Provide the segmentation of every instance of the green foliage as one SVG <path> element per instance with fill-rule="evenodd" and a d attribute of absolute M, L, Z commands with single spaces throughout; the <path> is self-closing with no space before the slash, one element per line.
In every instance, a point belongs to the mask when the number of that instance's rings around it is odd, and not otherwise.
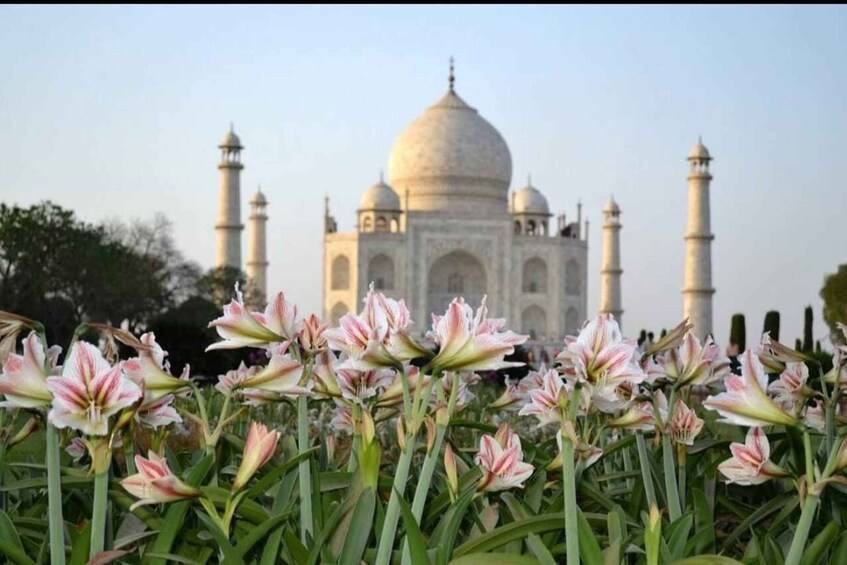
<path fill-rule="evenodd" d="M 797 349 L 804 352 L 812 352 L 814 347 L 813 328 L 813 310 L 811 305 L 808 305 L 804 310 L 804 326 L 802 348 Z"/>
<path fill-rule="evenodd" d="M 763 329 L 763 333 L 769 333 L 770 338 L 775 341 L 779 341 L 780 323 L 780 316 L 778 311 L 768 311 L 765 316 Z"/>
<path fill-rule="evenodd" d="M 847 324 L 847 264 L 843 264 L 838 267 L 836 273 L 825 275 L 824 284 L 820 292 L 824 304 L 823 311 L 823 317 L 830 329 L 833 340 L 843 344 L 844 337 L 837 327 L 837 323 L 843 323 Z"/>

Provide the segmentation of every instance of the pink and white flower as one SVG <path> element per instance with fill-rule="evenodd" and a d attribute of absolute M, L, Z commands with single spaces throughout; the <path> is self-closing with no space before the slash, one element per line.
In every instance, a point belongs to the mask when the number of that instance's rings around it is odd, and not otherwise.
<path fill-rule="evenodd" d="M 341 389 L 336 376 L 336 366 L 338 362 L 334 353 L 328 349 L 322 351 L 315 357 L 314 364 L 312 368 L 312 378 L 313 386 L 312 391 L 317 398 L 332 398 L 341 396 Z"/>
<path fill-rule="evenodd" d="M 672 439 L 677 443 L 683 444 L 689 446 L 693 445 L 695 439 L 702 429 L 704 425 L 704 420 L 698 417 L 694 410 L 690 409 L 682 400 L 677 400 L 674 410 L 673 418 L 670 424 L 670 431 Z"/>
<path fill-rule="evenodd" d="M 480 381 L 480 377 L 476 373 L 470 372 L 459 373 L 458 386 L 455 409 L 458 412 L 467 406 L 476 396 L 469 388 Z M 445 399 L 449 399 L 452 389 L 454 372 L 446 372 L 443 377 L 441 384 L 443 393 Z M 439 403 L 437 395 L 432 395 L 430 399 L 430 407 L 436 407 Z"/>
<path fill-rule="evenodd" d="M 295 360 L 287 353 L 288 343 L 279 344 L 272 350 L 270 362 L 265 367 L 245 369 L 243 365 L 234 373 L 230 372 L 219 378 L 218 389 L 226 394 L 240 391 L 255 404 L 259 404 L 270 401 L 296 397 L 302 394 L 310 394 L 312 383 L 300 384 L 303 368 L 302 364 Z"/>
<path fill-rule="evenodd" d="M 759 427 L 751 427 L 747 433 L 745 443 L 731 443 L 730 448 L 733 457 L 723 462 L 718 466 L 718 470 L 729 479 L 727 483 L 736 483 L 742 485 L 754 485 L 763 483 L 775 477 L 783 477 L 788 475 L 787 471 L 770 461 L 770 447 L 766 436 Z"/>
<path fill-rule="evenodd" d="M 256 472 L 270 460 L 274 453 L 281 434 L 278 430 L 268 431 L 265 425 L 253 421 L 249 429 L 243 453 L 242 461 L 232 486 L 233 491 L 239 491 L 247 484 Z"/>
<path fill-rule="evenodd" d="M 693 385 L 708 385 L 723 378 L 730 372 L 730 360 L 723 355 L 718 347 L 712 340 L 711 336 L 707 337 L 705 342 L 702 346 L 695 333 L 688 331 L 684 337 L 680 346 L 667 352 L 664 357 L 664 366 L 666 375 L 677 387 Z"/>
<path fill-rule="evenodd" d="M 487 406 L 492 409 L 500 409 L 512 411 L 520 410 L 530 399 L 528 394 L 533 390 L 542 389 L 544 381 L 543 376 L 548 370 L 543 363 L 537 371 L 531 371 L 515 385 L 508 377 L 505 378 L 506 390 L 498 399 Z"/>
<path fill-rule="evenodd" d="M 393 382 L 378 396 L 376 407 L 388 407 L 403 403 L 403 387 L 402 383 L 403 375 L 402 371 L 397 371 Z M 408 364 L 404 369 L 410 393 L 414 394 L 418 386 L 427 387 L 432 377 L 429 375 L 422 375 L 417 367 Z"/>
<path fill-rule="evenodd" d="M 141 505 L 175 501 L 190 498 L 196 498 L 199 494 L 199 490 L 184 483 L 170 470 L 165 459 L 150 451 L 147 459 L 139 455 L 135 455 L 135 463 L 139 472 L 126 478 L 121 481 L 122 487 L 135 497 L 140 499 L 131 506 L 130 511 Z"/>
<path fill-rule="evenodd" d="M 145 395 L 145 404 L 151 404 L 166 396 L 190 389 L 189 373 L 190 367 L 186 364 L 180 377 L 175 379 L 169 372 L 169 367 L 165 359 L 167 354 L 156 341 L 154 333 L 148 332 L 141 336 L 140 341 L 149 348 L 139 350 L 139 356 L 123 361 L 123 372 L 136 384 L 143 387 Z"/>
<path fill-rule="evenodd" d="M 656 421 L 654 417 L 653 405 L 647 401 L 637 401 L 632 403 L 627 411 L 617 418 L 608 422 L 608 426 L 614 428 L 622 428 L 645 431 L 652 431 L 656 425 Z"/>
<path fill-rule="evenodd" d="M 236 298 L 223 307 L 223 315 L 209 323 L 209 327 L 215 327 L 222 340 L 207 347 L 206 351 L 218 349 L 232 349 L 246 347 L 266 347 L 272 343 L 293 339 L 299 329 L 299 324 L 296 320 L 296 307 L 287 302 L 282 291 L 268 304 L 264 313 L 250 312 L 244 304 L 242 294 L 236 285 Z"/>
<path fill-rule="evenodd" d="M 586 385 L 596 406 L 603 412 L 615 412 L 624 404 L 619 393 L 619 387 L 637 385 L 645 379 L 645 375 L 635 358 L 637 345 L 634 341 L 623 339 L 618 325 L 611 314 L 601 314 L 585 324 L 577 337 L 569 336 L 565 338 L 566 349 L 556 358 L 562 363 L 562 372 L 567 376 Z"/>
<path fill-rule="evenodd" d="M 529 336 L 516 334 L 510 331 L 501 331 L 505 325 L 505 319 L 487 319 L 486 297 L 484 297 L 475 317 L 472 310 L 460 296 L 452 301 L 443 317 L 433 314 L 432 330 L 426 334 L 440 346 L 439 352 L 431 362 L 432 366 L 439 371 L 472 371 L 494 370 L 523 365 L 523 363 L 503 361 L 504 357 L 514 352 L 514 346 L 523 344 Z"/>
<path fill-rule="evenodd" d="M 497 431 L 505 445 L 490 435 L 482 435 L 479 452 L 476 456 L 476 463 L 483 469 L 483 476 L 478 485 L 477 489 L 481 491 L 494 492 L 516 487 L 523 488 L 523 484 L 532 474 L 535 468 L 530 464 L 523 462 L 523 454 L 519 437 L 515 434 L 509 433 L 508 429 L 504 432 Z"/>
<path fill-rule="evenodd" d="M 805 354 L 788 347 L 770 338 L 769 332 L 765 332 L 762 337 L 761 344 L 758 348 L 760 360 L 767 373 L 780 373 L 786 368 L 786 364 L 792 362 L 803 362 L 812 360 L 812 358 Z"/>
<path fill-rule="evenodd" d="M 354 426 L 351 407 L 346 404 L 342 404 L 337 402 L 337 404 L 333 412 L 333 416 L 329 425 L 335 430 L 349 434 L 354 434 Z"/>
<path fill-rule="evenodd" d="M 36 332 L 31 332 L 23 341 L 23 355 L 10 353 L 3 364 L 3 371 L 0 375 L 0 394 L 5 395 L 5 401 L 0 403 L 0 407 L 9 408 L 35 408 L 50 405 L 54 396 L 46 385 L 47 378 L 56 366 L 61 347 L 55 346 L 51 347 L 46 354 Z"/>
<path fill-rule="evenodd" d="M 677 348 L 682 342 L 686 334 L 690 331 L 693 326 L 690 322 L 688 316 L 684 320 L 664 336 L 647 348 L 644 354 L 649 357 Z"/>
<path fill-rule="evenodd" d="M 327 324 L 322 324 L 320 320 L 316 315 L 312 314 L 308 319 L 304 320 L 303 326 L 298 335 L 298 339 L 304 350 L 310 353 L 326 350 L 328 345 L 326 337 L 324 333 L 328 326 Z"/>
<path fill-rule="evenodd" d="M 351 402 L 363 405 L 366 400 L 377 395 L 391 385 L 395 378 L 396 372 L 390 369 L 378 369 L 367 371 L 359 371 L 339 368 L 336 373 L 342 397 Z"/>
<path fill-rule="evenodd" d="M 47 419 L 57 428 L 70 428 L 78 430 L 88 435 L 105 435 L 109 432 L 108 418 L 123 409 L 142 399 L 142 392 L 136 384 L 123 376 L 121 365 L 110 366 L 96 346 L 79 340 L 72 349 L 64 364 L 61 377 L 47 377 L 46 387 L 54 394 L 51 408 Z"/>
<path fill-rule="evenodd" d="M 156 428 L 182 422 L 182 418 L 173 406 L 174 396 L 169 394 L 147 404 L 146 400 L 139 408 L 136 417 L 141 424 L 155 429 Z"/>
<path fill-rule="evenodd" d="M 768 391 L 774 395 L 775 402 L 785 405 L 790 409 L 798 402 L 804 403 L 806 398 L 809 397 L 812 391 L 806 385 L 809 375 L 808 369 L 804 362 L 788 362 L 784 371 L 781 373 L 779 378 L 768 386 Z"/>
<path fill-rule="evenodd" d="M 567 387 L 564 381 L 555 370 L 549 370 L 543 377 L 543 385 L 540 389 L 536 389 L 529 392 L 529 401 L 517 414 L 522 415 L 531 415 L 536 417 L 541 425 L 563 422 L 565 413 L 572 391 L 572 387 Z"/>
<path fill-rule="evenodd" d="M 758 354 L 758 348 L 753 348 L 739 356 L 742 375 L 728 374 L 724 380 L 726 391 L 709 397 L 702 403 L 706 408 L 717 411 L 723 417 L 723 421 L 744 426 L 785 425 L 796 425 L 796 420 L 773 402 L 766 392 L 768 380 Z"/>

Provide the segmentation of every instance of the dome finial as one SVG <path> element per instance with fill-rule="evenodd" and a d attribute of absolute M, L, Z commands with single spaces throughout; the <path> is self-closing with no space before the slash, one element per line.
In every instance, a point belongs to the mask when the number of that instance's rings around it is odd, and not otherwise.
<path fill-rule="evenodd" d="M 449 80 L 448 78 L 450 92 L 454 92 L 455 75 L 454 72 L 454 58 L 451 56 L 449 60 Z"/>

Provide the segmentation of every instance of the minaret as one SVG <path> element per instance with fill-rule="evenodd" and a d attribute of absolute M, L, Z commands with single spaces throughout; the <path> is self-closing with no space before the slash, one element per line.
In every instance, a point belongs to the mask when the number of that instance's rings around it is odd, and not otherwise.
<path fill-rule="evenodd" d="M 221 150 L 221 161 L 218 166 L 220 173 L 219 207 L 217 222 L 215 227 L 217 239 L 216 258 L 215 267 L 230 267 L 241 269 L 241 232 L 244 227 L 241 223 L 240 212 L 240 173 L 243 168 L 241 161 L 240 154 L 243 148 L 231 125 L 230 131 L 225 135 L 219 146 Z"/>
<path fill-rule="evenodd" d="M 690 171 L 688 177 L 688 225 L 685 237 L 686 247 L 686 258 L 683 293 L 684 301 L 684 316 L 689 317 L 695 334 L 701 340 L 712 334 L 712 295 L 716 292 L 712 286 L 711 241 L 715 238 L 711 232 L 710 221 L 709 189 L 712 177 L 709 171 L 709 163 L 712 159 L 701 139 L 689 154 Z"/>
<path fill-rule="evenodd" d="M 621 294 L 621 276 L 622 272 L 620 258 L 620 232 L 621 228 L 620 217 L 621 210 L 612 197 L 603 208 L 605 219 L 603 226 L 603 243 L 601 277 L 600 312 L 612 314 L 617 322 L 621 324 L 622 309 Z"/>
<path fill-rule="evenodd" d="M 266 229 L 267 217 L 266 208 L 268 203 L 260 188 L 250 201 L 250 213 L 248 225 L 247 259 L 246 264 L 246 272 L 248 280 L 256 291 L 255 306 L 263 308 L 267 300 L 267 248 Z"/>

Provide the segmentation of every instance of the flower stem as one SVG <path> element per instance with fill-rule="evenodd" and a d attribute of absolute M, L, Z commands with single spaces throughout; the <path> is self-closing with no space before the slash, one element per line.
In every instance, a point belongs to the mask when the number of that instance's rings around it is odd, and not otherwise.
<path fill-rule="evenodd" d="M 447 427 L 446 425 L 436 425 L 436 437 L 432 448 L 425 458 L 414 496 L 412 507 L 412 513 L 416 520 L 420 521 L 425 505 L 426 499 L 440 451 L 441 446 Z M 408 539 L 404 544 L 402 565 L 411 565 L 411 556 Z"/>
<path fill-rule="evenodd" d="M 61 487 L 59 431 L 49 423 L 46 426 L 46 452 L 48 487 L 48 505 L 49 537 L 51 565 L 65 565 L 64 527 L 62 508 L 62 496 Z"/>
<path fill-rule="evenodd" d="M 108 486 L 109 470 L 96 474 L 94 484 L 94 497 L 92 514 L 91 537 L 89 557 L 91 560 L 104 549 L 105 541 L 105 531 L 108 496 Z"/>
<path fill-rule="evenodd" d="M 640 432 L 636 432 L 636 442 L 639 459 L 639 465 L 641 469 L 642 479 L 644 485 L 648 510 L 651 506 L 656 505 L 656 498 L 646 444 L 643 434 Z"/>
<path fill-rule="evenodd" d="M 401 453 L 397 466 L 390 499 L 385 515 L 382 532 L 379 538 L 378 552 L 374 564 L 377 565 L 389 565 L 391 554 L 398 523 L 400 506 L 397 492 L 404 492 L 413 453 L 415 449 L 415 435 L 408 434 L 406 441 L 406 450 Z"/>
<path fill-rule="evenodd" d="M 566 544 L 567 565 L 579 565 L 580 561 L 579 556 L 578 519 L 577 512 L 576 489 L 574 471 L 574 447 L 570 438 L 562 431 L 558 432 L 562 435 L 563 488 L 564 498 Z"/>
<path fill-rule="evenodd" d="M 685 509 L 685 501 L 687 477 L 686 453 L 684 445 L 680 444 L 678 446 L 678 481 L 680 508 Z"/>
<path fill-rule="evenodd" d="M 799 565 L 803 553 L 819 499 L 818 495 L 809 493 L 806 498 L 800 518 L 785 561 L 785 565 Z"/>
<path fill-rule="evenodd" d="M 310 461 L 306 459 L 299 463 L 299 481 L 300 509 L 301 541 L 308 547 L 311 541 L 306 538 L 312 536 L 313 524 Z M 307 408 L 308 396 L 300 395 L 298 399 L 298 450 L 301 455 L 309 449 Z"/>

